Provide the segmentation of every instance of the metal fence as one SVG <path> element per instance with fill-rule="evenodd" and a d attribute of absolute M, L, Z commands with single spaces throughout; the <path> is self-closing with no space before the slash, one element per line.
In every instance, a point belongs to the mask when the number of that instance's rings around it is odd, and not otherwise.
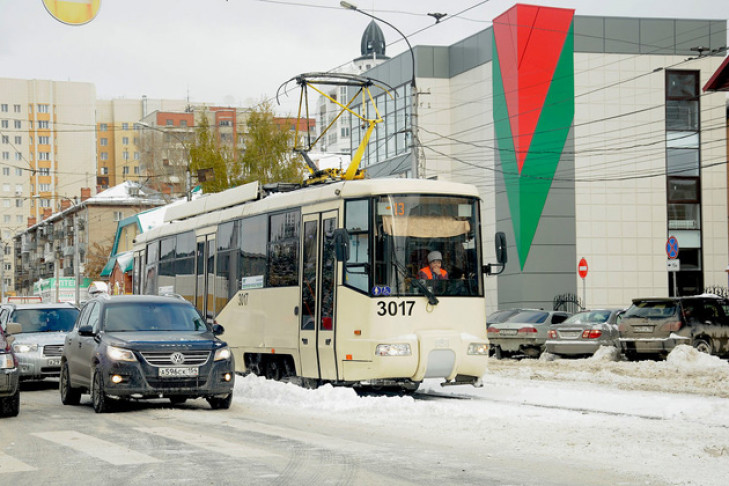
<path fill-rule="evenodd" d="M 553 310 L 559 310 L 574 313 L 578 312 L 584 309 L 582 302 L 579 297 L 575 294 L 568 293 L 554 297 L 553 302 Z"/>

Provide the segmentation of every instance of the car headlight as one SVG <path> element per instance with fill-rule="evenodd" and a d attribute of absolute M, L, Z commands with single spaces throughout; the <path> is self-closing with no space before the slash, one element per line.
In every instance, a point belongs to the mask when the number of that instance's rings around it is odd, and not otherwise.
<path fill-rule="evenodd" d="M 411 349 L 409 344 L 381 344 L 376 347 L 375 354 L 378 356 L 407 356 L 411 355 Z"/>
<path fill-rule="evenodd" d="M 15 368 L 15 362 L 12 355 L 10 354 L 4 354 L 0 355 L 0 369 L 11 369 Z"/>
<path fill-rule="evenodd" d="M 136 358 L 133 352 L 127 349 L 111 346 L 107 346 L 106 353 L 109 358 L 116 361 L 136 361 Z"/>
<path fill-rule="evenodd" d="M 467 355 L 488 355 L 489 349 L 488 344 L 484 343 L 470 343 L 469 345 Z"/>
<path fill-rule="evenodd" d="M 17 353 L 26 353 L 33 352 L 37 351 L 39 345 L 35 344 L 26 344 L 18 343 L 13 345 L 13 350 Z"/>
<path fill-rule="evenodd" d="M 214 356 L 214 361 L 225 360 L 226 360 L 230 359 L 231 355 L 230 349 L 227 347 L 223 347 L 216 350 Z"/>

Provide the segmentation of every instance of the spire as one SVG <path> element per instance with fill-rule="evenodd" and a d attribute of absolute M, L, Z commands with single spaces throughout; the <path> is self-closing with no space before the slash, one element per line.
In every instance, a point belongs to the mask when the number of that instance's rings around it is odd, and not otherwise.
<path fill-rule="evenodd" d="M 382 60 L 389 59 L 385 54 L 385 41 L 383 32 L 373 19 L 366 28 L 362 36 L 361 43 L 361 57 L 355 60 L 372 59 L 380 59 Z"/>

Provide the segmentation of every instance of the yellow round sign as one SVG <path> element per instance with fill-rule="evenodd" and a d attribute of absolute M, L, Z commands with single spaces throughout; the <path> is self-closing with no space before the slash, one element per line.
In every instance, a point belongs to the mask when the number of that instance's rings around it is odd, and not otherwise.
<path fill-rule="evenodd" d="M 94 19 L 98 12 L 101 0 L 42 0 L 46 9 L 54 18 L 63 23 L 73 25 L 82 25 L 87 23 Z"/>

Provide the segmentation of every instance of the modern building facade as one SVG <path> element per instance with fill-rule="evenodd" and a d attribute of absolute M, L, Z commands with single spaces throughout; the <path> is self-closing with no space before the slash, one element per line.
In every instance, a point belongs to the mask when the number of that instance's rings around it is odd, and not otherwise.
<path fill-rule="evenodd" d="M 482 225 L 485 236 L 501 230 L 507 234 L 510 260 L 503 275 L 488 280 L 490 309 L 521 306 L 550 308 L 563 295 L 578 295 L 583 306 L 628 306 L 634 297 L 696 294 L 711 286 L 725 286 L 728 260 L 726 94 L 700 91 L 726 56 L 727 20 L 671 19 L 579 16 L 572 10 L 518 4 L 494 20 L 493 26 L 450 46 L 415 46 L 418 98 L 415 127 L 411 126 L 411 53 L 406 52 L 368 71 L 367 75 L 395 87 L 395 101 L 380 93 L 376 100 L 385 122 L 378 124 L 362 161 L 369 177 L 400 176 L 434 178 L 477 184 L 483 197 Z M 668 262 L 666 243 L 671 235 L 678 240 L 678 262 Z M 352 119 L 352 147 L 357 147 L 363 132 Z M 577 263 L 584 257 L 589 269 L 584 281 L 578 276 Z M 492 244 L 485 245 L 485 255 L 493 255 Z M 413 157 L 413 145 L 420 148 L 420 157 Z"/>

